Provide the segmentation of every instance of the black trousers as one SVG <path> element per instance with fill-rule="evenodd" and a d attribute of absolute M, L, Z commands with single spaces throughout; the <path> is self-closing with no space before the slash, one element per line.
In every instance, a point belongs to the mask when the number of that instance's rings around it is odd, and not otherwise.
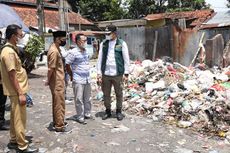
<path fill-rule="evenodd" d="M 3 121 L 5 121 L 5 117 L 4 119 L 5 113 L 5 107 L 7 96 L 4 95 L 3 90 L 2 84 L 0 84 L 0 122 Z"/>

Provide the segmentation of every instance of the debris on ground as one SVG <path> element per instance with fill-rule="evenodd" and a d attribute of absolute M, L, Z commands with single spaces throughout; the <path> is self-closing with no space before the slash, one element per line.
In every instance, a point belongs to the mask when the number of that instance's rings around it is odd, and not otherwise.
<path fill-rule="evenodd" d="M 230 76 L 230 66 L 222 69 L 218 67 L 214 67 L 209 69 L 203 66 L 187 67 L 172 61 L 172 59 L 164 58 L 166 59 L 160 59 L 154 62 L 149 60 L 145 60 L 142 62 L 133 62 L 130 66 L 130 70 L 129 83 L 124 85 L 124 105 L 123 109 L 139 116 L 147 115 L 147 116 L 155 121 L 164 121 L 168 123 L 176 125 L 183 128 L 192 128 L 199 132 L 218 136 L 224 138 L 230 136 L 228 131 L 230 122 L 230 84 L 229 80 Z M 103 100 L 102 92 L 96 87 L 94 88 L 98 90 L 96 98 L 101 101 Z M 112 102 L 115 102 L 115 96 L 113 91 Z"/>

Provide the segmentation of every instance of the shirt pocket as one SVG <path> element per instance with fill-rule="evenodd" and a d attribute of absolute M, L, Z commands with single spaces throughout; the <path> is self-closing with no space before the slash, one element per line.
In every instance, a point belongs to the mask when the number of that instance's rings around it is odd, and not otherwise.
<path fill-rule="evenodd" d="M 20 57 L 16 55 L 15 58 L 16 56 L 16 63 L 15 61 L 16 66 L 15 64 L 16 70 L 20 70 L 21 66 L 22 68 L 22 63 L 20 58 L 18 58 Z"/>
<path fill-rule="evenodd" d="M 61 56 L 58 56 L 58 60 L 57 65 L 59 67 L 63 67 L 63 61 Z"/>

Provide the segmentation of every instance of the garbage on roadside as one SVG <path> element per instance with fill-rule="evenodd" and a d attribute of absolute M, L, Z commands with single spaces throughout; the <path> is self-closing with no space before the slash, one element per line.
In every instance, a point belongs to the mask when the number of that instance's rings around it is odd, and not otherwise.
<path fill-rule="evenodd" d="M 145 60 L 142 62 L 133 62 L 130 67 L 129 85 L 124 86 L 124 105 L 123 109 L 137 115 L 146 115 L 156 121 L 163 121 L 185 128 L 193 128 L 198 131 L 203 133 L 215 135 L 226 138 L 230 123 L 230 82 L 228 82 L 230 77 L 230 67 L 222 69 L 214 68 L 209 69 L 196 67 L 189 68 L 184 66 L 169 59 L 161 59 L 154 62 L 149 60 Z M 97 98 L 101 100 L 102 94 L 98 92 Z M 113 95 L 112 101 L 115 101 L 115 95 Z"/>

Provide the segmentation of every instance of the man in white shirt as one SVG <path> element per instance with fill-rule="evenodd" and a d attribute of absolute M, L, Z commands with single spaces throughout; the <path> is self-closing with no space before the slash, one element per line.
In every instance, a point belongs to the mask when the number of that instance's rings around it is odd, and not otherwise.
<path fill-rule="evenodd" d="M 111 91 L 112 85 L 114 86 L 116 97 L 116 116 L 118 121 L 122 120 L 124 116 L 123 116 L 121 112 L 122 108 L 123 96 L 123 81 L 127 81 L 128 80 L 129 70 L 129 57 L 128 48 L 126 42 L 121 39 L 117 38 L 117 27 L 113 25 L 109 25 L 106 29 L 108 32 L 106 36 L 106 40 L 105 40 L 100 44 L 100 48 L 99 53 L 97 66 L 98 80 L 102 85 L 102 89 L 104 96 L 104 104 L 106 109 L 106 113 L 105 114 L 102 118 L 104 120 L 111 117 Z"/>

